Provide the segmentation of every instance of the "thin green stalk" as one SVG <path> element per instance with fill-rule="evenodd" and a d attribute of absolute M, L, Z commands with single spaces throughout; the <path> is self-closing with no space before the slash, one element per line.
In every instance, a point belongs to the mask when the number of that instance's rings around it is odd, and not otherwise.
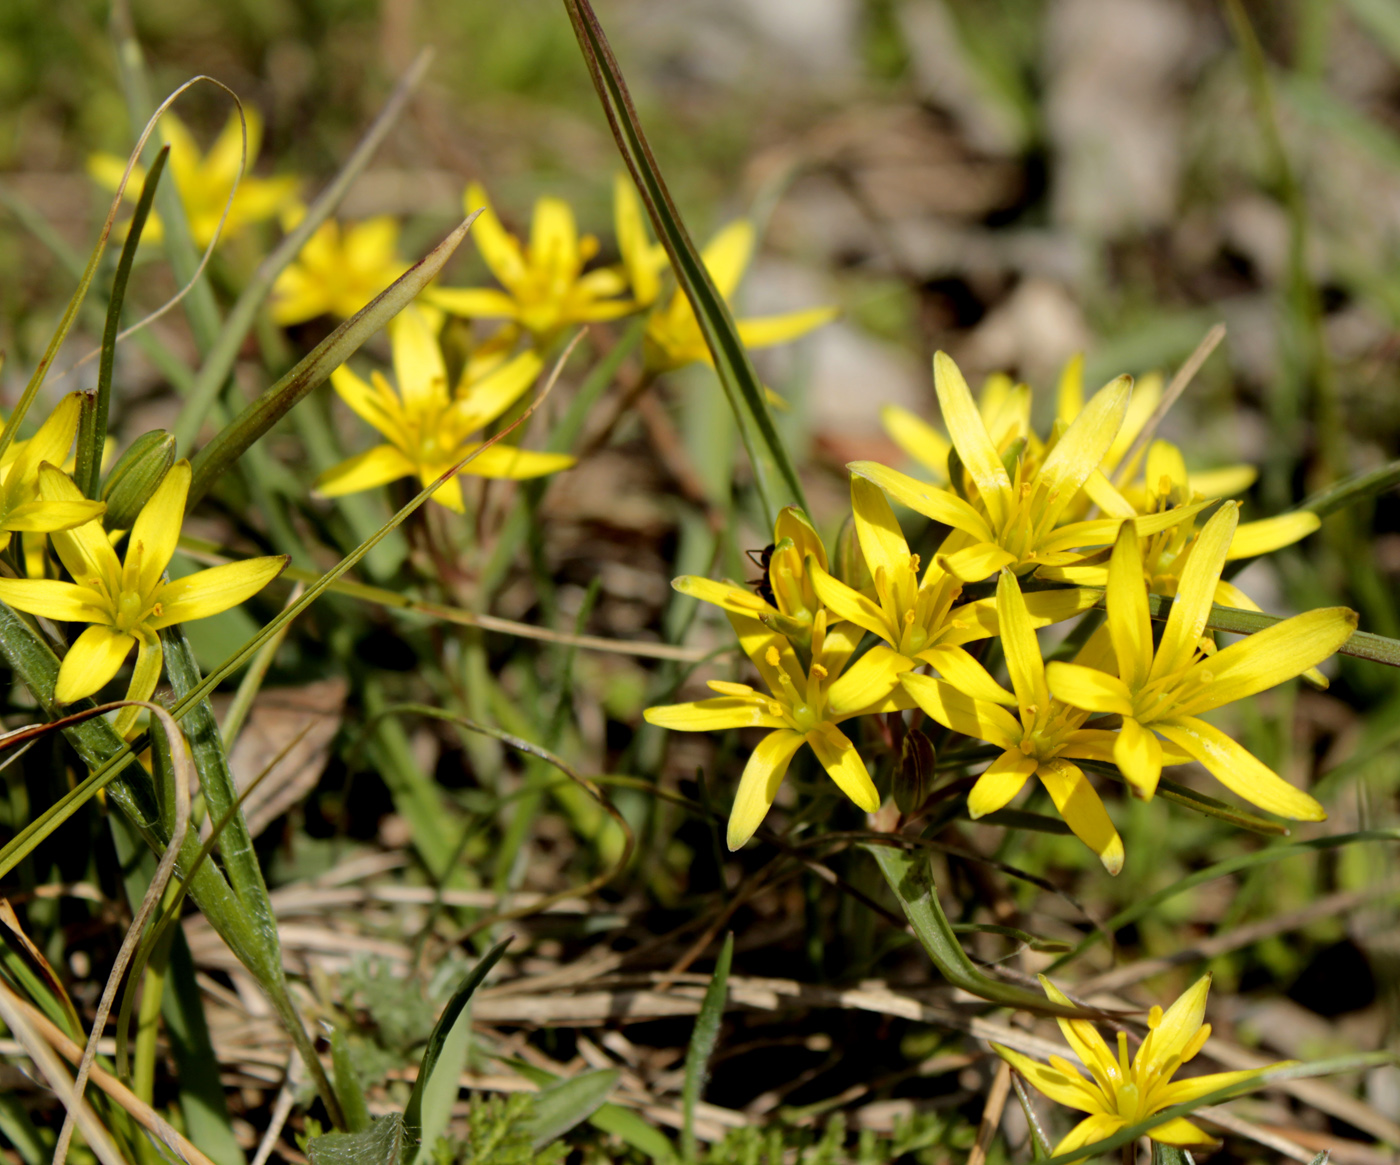
<path fill-rule="evenodd" d="M 778 499 L 771 476 L 777 474 L 787 501 L 806 508 L 805 496 L 797 470 L 773 422 L 763 386 L 739 336 L 728 305 L 718 291 L 674 203 L 644 133 L 623 76 L 590 0 L 563 0 L 616 143 L 703 334 L 730 405 L 738 421 L 741 436 L 753 468 L 756 489 L 769 527 L 774 521 Z"/>
<path fill-rule="evenodd" d="M 169 154 L 169 146 L 162 146 L 143 183 L 134 215 L 129 225 L 114 277 L 104 328 L 95 398 L 92 406 L 83 409 L 77 437 L 74 481 L 85 497 L 97 499 L 103 449 L 106 439 L 115 353 L 122 307 L 136 251 L 152 206 L 154 196 Z"/>

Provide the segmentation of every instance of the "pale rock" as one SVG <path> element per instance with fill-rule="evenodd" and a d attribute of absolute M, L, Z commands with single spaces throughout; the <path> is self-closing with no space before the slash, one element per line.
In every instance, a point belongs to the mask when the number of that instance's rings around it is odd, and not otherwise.
<path fill-rule="evenodd" d="M 958 361 L 970 379 L 1001 370 L 1015 370 L 1020 377 L 1034 385 L 1053 385 L 1065 360 L 1089 347 L 1091 335 L 1078 303 L 1062 284 L 1046 279 L 1034 278 L 1025 280 L 979 324 L 958 352 Z"/>

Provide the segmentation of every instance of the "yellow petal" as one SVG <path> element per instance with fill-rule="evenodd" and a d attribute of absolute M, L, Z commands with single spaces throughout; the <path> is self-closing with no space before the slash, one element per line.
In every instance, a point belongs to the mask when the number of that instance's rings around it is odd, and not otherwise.
<path fill-rule="evenodd" d="M 433 408 L 445 408 L 449 397 L 445 364 L 438 341 L 422 313 L 411 305 L 393 318 L 389 327 L 394 371 L 398 389 L 406 410 L 423 413 Z"/>
<path fill-rule="evenodd" d="M 909 547 L 892 509 L 883 491 L 871 481 L 858 475 L 851 475 L 851 496 L 854 524 L 864 558 L 873 577 L 882 566 L 889 573 L 909 569 L 911 558 Z"/>
<path fill-rule="evenodd" d="M 150 622 L 155 629 L 208 617 L 238 605 L 262 589 L 284 570 L 289 560 L 286 556 L 268 556 L 219 565 L 173 581 L 163 586 L 156 597 L 163 611 Z"/>
<path fill-rule="evenodd" d="M 978 778 L 969 794 L 967 803 L 969 816 L 974 820 L 1005 807 L 1020 791 L 1026 781 L 1035 771 L 1039 763 L 1034 757 L 1028 756 L 1017 749 L 1010 749 L 998 756 Z"/>
<path fill-rule="evenodd" d="M 1036 773 L 1065 821 L 1076 835 L 1097 854 L 1108 873 L 1115 875 L 1120 872 L 1125 858 L 1122 843 L 1097 793 L 1079 768 L 1066 760 L 1056 759 L 1042 763 Z"/>
<path fill-rule="evenodd" d="M 1149 675 L 1149 681 L 1181 671 L 1191 660 L 1207 622 L 1216 587 L 1238 520 L 1238 505 L 1227 500 L 1208 521 L 1198 536 L 1182 575 Z"/>
<path fill-rule="evenodd" d="M 458 393 L 459 406 L 463 414 L 463 431 L 470 432 L 495 420 L 520 398 L 534 382 L 542 367 L 542 360 L 534 350 L 529 350 L 498 366 L 471 384 L 459 386 Z"/>
<path fill-rule="evenodd" d="M 64 397 L 30 440 L 26 442 L 6 483 L 8 493 L 11 482 L 22 476 L 37 474 L 38 466 L 45 461 L 56 466 L 63 464 L 73 443 L 79 421 L 81 402 L 79 393 L 71 393 Z"/>
<path fill-rule="evenodd" d="M 881 421 L 888 435 L 910 458 L 916 461 L 932 474 L 935 482 L 947 482 L 947 458 L 952 445 L 945 436 L 917 415 L 897 405 L 887 404 L 880 409 Z"/>
<path fill-rule="evenodd" d="M 344 461 L 321 474 L 314 482 L 314 491 L 325 497 L 336 497 L 372 488 L 416 473 L 416 467 L 393 445 L 379 445 Z"/>
<path fill-rule="evenodd" d="M 533 211 L 528 256 L 529 265 L 538 272 L 551 276 L 550 282 L 557 286 L 573 280 L 583 265 L 576 224 L 571 207 L 561 199 L 553 197 L 538 198 Z"/>
<path fill-rule="evenodd" d="M 1131 377 L 1119 376 L 1095 394 L 1055 445 L 1043 464 L 1036 479 L 1036 489 L 1045 493 L 1044 521 L 1053 524 L 1074 499 L 1087 479 L 1102 463 L 1121 426 L 1131 392 Z"/>
<path fill-rule="evenodd" d="M 648 723 L 676 731 L 713 731 L 747 727 L 785 728 L 788 724 L 782 717 L 766 712 L 755 698 L 721 697 L 701 701 L 653 707 L 644 710 L 644 718 Z"/>
<path fill-rule="evenodd" d="M 424 292 L 424 298 L 451 314 L 470 319 L 500 319 L 515 320 L 519 318 L 520 309 L 516 300 L 506 293 L 494 289 L 474 288 L 433 288 Z"/>
<path fill-rule="evenodd" d="M 1317 609 L 1292 617 L 1249 636 L 1199 661 L 1188 674 L 1192 678 L 1210 676 L 1200 694 L 1181 703 L 1178 710 L 1191 715 L 1246 698 L 1298 676 L 1329 657 L 1350 638 L 1357 625 L 1358 615 L 1349 609 L 1339 607 Z"/>
<path fill-rule="evenodd" d="M 1008 570 L 998 577 L 997 596 L 997 610 L 1003 648 L 1016 700 L 1025 715 L 1030 708 L 1042 711 L 1049 707 L 1050 694 L 1046 684 L 1044 665 L 1038 641 L 1016 579 Z"/>
<path fill-rule="evenodd" d="M 395 444 L 407 442 L 401 403 L 381 375 L 374 374 L 372 386 L 344 366 L 333 371 L 331 378 L 333 387 L 342 400 L 359 416 Z"/>
<path fill-rule="evenodd" d="M 180 535 L 191 478 L 191 469 L 188 460 L 182 459 L 173 465 L 135 519 L 128 542 L 127 561 L 140 550 L 138 584 L 141 595 L 152 594 L 174 554 Z"/>
<path fill-rule="evenodd" d="M 1106 1096 L 1113 1093 L 1115 1082 L 1121 1079 L 1121 1070 L 1117 1056 L 1112 1052 L 1102 1036 L 1090 1021 L 1057 1017 L 1057 1023 L 1066 1041 Z M 1037 976 L 1050 1001 L 1066 1006 L 1073 1006 L 1073 1001 L 1050 980 L 1046 974 Z"/>
<path fill-rule="evenodd" d="M 1188 485 L 1188 475 L 1184 459 L 1179 448 L 1171 443 L 1160 439 L 1152 442 L 1148 451 L 1145 474 L 1145 484 L 1148 492 L 1168 492 L 1172 486 L 1184 488 Z M 1163 490 L 1163 479 L 1167 480 L 1167 490 Z"/>
<path fill-rule="evenodd" d="M 648 307 L 659 298 L 661 288 L 660 267 L 652 259 L 652 247 L 645 227 L 642 207 L 631 180 L 627 174 L 619 172 L 614 177 L 614 220 L 617 243 L 636 303 L 642 307 Z"/>
<path fill-rule="evenodd" d="M 806 734 L 806 739 L 829 776 L 849 799 L 865 812 L 872 813 L 879 809 L 880 803 L 879 795 L 859 754 L 851 742 L 838 730 L 829 726 L 820 726 Z"/>
<path fill-rule="evenodd" d="M 100 523 L 87 523 L 70 530 L 51 532 L 50 540 L 60 559 L 73 577 L 86 584 L 89 580 L 101 579 L 113 589 L 120 587 L 121 566 Z M 66 474 L 48 463 L 39 467 L 40 498 L 48 500 L 72 503 L 84 500 L 80 491 Z"/>
<path fill-rule="evenodd" d="M 1153 638 L 1141 549 L 1137 532 L 1132 522 L 1125 522 L 1120 529 L 1109 565 L 1106 595 L 1107 623 L 1118 665 L 1118 673 L 1129 690 L 1138 690 L 1145 683 L 1153 658 Z"/>
<path fill-rule="evenodd" d="M 759 672 L 771 692 L 784 691 L 779 675 L 780 671 L 787 675 L 799 691 L 803 691 L 807 682 L 806 672 L 788 640 L 755 618 L 727 610 L 726 615 L 739 640 L 741 648 Z M 775 667 L 770 661 L 770 649 L 777 652 L 779 661 Z"/>
<path fill-rule="evenodd" d="M 1133 715 L 1132 695 L 1121 680 L 1104 672 L 1078 664 L 1053 660 L 1046 668 L 1046 679 L 1050 692 L 1063 703 L 1092 712 Z"/>
<path fill-rule="evenodd" d="M 1022 737 L 1022 726 L 1007 710 L 995 704 L 974 700 L 944 681 L 927 676 L 907 673 L 900 677 L 901 685 L 927 714 L 944 726 L 964 735 L 987 741 L 1004 749 L 1014 749 Z"/>
<path fill-rule="evenodd" d="M 1180 1057 L 1202 1027 L 1212 976 L 1208 973 L 1196 980 L 1162 1015 L 1158 1023 L 1150 1027 L 1150 1033 L 1141 1046 L 1134 1062 L 1136 1068 L 1161 1070 L 1173 1056 Z"/>
<path fill-rule="evenodd" d="M 739 337 L 746 347 L 753 349 L 768 347 L 794 340 L 828 323 L 840 314 L 837 307 L 819 307 L 777 315 L 739 319 L 736 324 Z"/>
<path fill-rule="evenodd" d="M 802 734 L 786 729 L 779 729 L 770 733 L 760 742 L 751 755 L 742 774 L 727 827 L 727 846 L 732 851 L 738 849 L 751 838 L 770 808 L 791 759 L 804 742 Z"/>
<path fill-rule="evenodd" d="M 755 237 L 753 225 L 749 221 L 741 219 L 726 225 L 711 239 L 702 252 L 703 261 L 717 290 L 726 301 L 733 297 L 751 258 Z"/>
<path fill-rule="evenodd" d="M 1096 606 L 1103 598 L 1102 592 L 1091 588 L 1076 587 L 1023 593 L 1023 599 L 1033 627 L 1038 628 L 1053 624 L 1082 613 Z M 944 639 L 944 643 L 963 644 L 999 633 L 995 597 L 961 605 L 950 613 L 952 619 L 965 625 L 950 632 Z"/>
<path fill-rule="evenodd" d="M 1054 1102 L 1083 1111 L 1093 1112 L 1099 1106 L 1088 1083 L 1078 1075 L 1070 1076 L 1031 1059 L 1023 1054 L 992 1042 L 991 1047 L 997 1054 L 1030 1082 L 1035 1088 Z"/>
<path fill-rule="evenodd" d="M 1151 1140 L 1176 1147 L 1188 1148 L 1193 1147 L 1218 1145 L 1219 1141 L 1185 1118 L 1176 1118 L 1162 1123 L 1151 1130 L 1148 1135 Z"/>
<path fill-rule="evenodd" d="M 678 592 L 717 606 L 725 610 L 753 619 L 764 613 L 773 611 L 772 607 L 754 592 L 730 583 L 722 583 L 696 576 L 682 576 L 673 580 L 672 585 Z"/>
<path fill-rule="evenodd" d="M 827 573 L 813 560 L 809 560 L 808 575 L 819 599 L 837 618 L 851 622 L 879 637 L 891 646 L 898 642 L 898 630 L 892 627 L 882 608 L 860 593 Z"/>
<path fill-rule="evenodd" d="M 794 545 L 790 551 L 778 551 L 779 555 L 791 555 L 790 565 L 795 574 L 800 574 L 808 557 L 813 557 L 823 569 L 829 570 L 829 564 L 825 549 L 815 528 L 804 512 L 796 506 L 785 506 L 780 510 L 774 525 L 774 542 L 779 543 L 790 539 Z"/>
<path fill-rule="evenodd" d="M 858 461 L 846 466 L 852 473 L 872 482 L 890 494 L 896 501 L 934 520 L 964 531 L 980 542 L 995 542 L 995 537 L 986 520 L 967 502 L 957 495 L 913 478 L 876 462 Z"/>
<path fill-rule="evenodd" d="M 504 287 L 515 290 L 527 279 L 526 263 L 518 240 L 503 228 L 482 186 L 476 182 L 471 182 L 464 195 L 464 210 L 469 215 L 479 208 L 482 212 L 471 228 L 472 236 L 487 266 Z M 455 310 L 448 303 L 439 301 L 441 307 L 449 311 Z"/>
<path fill-rule="evenodd" d="M 1192 491 L 1209 500 L 1225 497 L 1231 497 L 1246 491 L 1257 478 L 1258 472 L 1254 467 L 1246 465 L 1236 465 L 1214 470 L 1190 473 L 1190 487 Z"/>
<path fill-rule="evenodd" d="M 1137 511 L 1133 506 L 1109 481 L 1102 470 L 1096 469 L 1086 480 L 1083 488 L 1090 500 L 1109 516 L 1122 519 L 1134 519 L 1137 515 Z"/>
<path fill-rule="evenodd" d="M 1000 529 L 1006 522 L 1011 502 L 1011 484 L 997 448 L 993 443 L 961 372 L 951 358 L 939 350 L 933 360 L 935 387 L 944 421 L 960 459 L 976 486 L 994 527 Z"/>
<path fill-rule="evenodd" d="M 1083 407 L 1083 370 L 1084 358 L 1083 353 L 1075 353 L 1064 365 L 1058 382 L 1057 395 L 1057 420 L 1061 421 L 1067 426 L 1079 415 Z"/>
<path fill-rule="evenodd" d="M 146 631 L 139 637 L 137 659 L 125 699 L 136 701 L 149 701 L 155 692 L 163 665 L 163 649 L 159 636 L 152 631 Z M 112 726 L 119 736 L 125 737 L 131 730 L 140 714 L 140 708 L 129 706 L 120 710 Z"/>
<path fill-rule="evenodd" d="M 100 518 L 105 512 L 105 504 L 97 501 L 51 501 L 35 500 L 15 506 L 4 518 L 4 528 L 9 531 L 46 533 L 61 530 L 69 530 Z"/>
<path fill-rule="evenodd" d="M 1162 748 L 1154 733 L 1129 715 L 1125 715 L 1113 751 L 1114 761 L 1130 783 L 1145 799 L 1151 799 L 1159 782 L 1163 761 Z"/>
<path fill-rule="evenodd" d="M 522 450 L 503 442 L 484 449 L 462 467 L 460 471 L 464 475 L 516 480 L 525 480 L 556 473 L 572 467 L 578 460 L 572 455 Z M 470 450 L 464 447 L 459 453 L 464 457 Z"/>
<path fill-rule="evenodd" d="M 57 580 L 0 578 L 0 601 L 18 610 L 55 620 L 68 622 L 105 623 L 112 622 L 105 597 L 98 592 L 87 587 Z"/>
<path fill-rule="evenodd" d="M 1214 1091 L 1256 1078 L 1266 1071 L 1282 1065 L 1274 1064 L 1262 1068 L 1205 1074 L 1171 1082 L 1155 1090 L 1153 1100 L 1159 1110 L 1181 1104 L 1194 1102 Z M 1151 1135 L 1158 1140 L 1155 1130 Z"/>
<path fill-rule="evenodd" d="M 993 542 L 980 542 L 948 555 L 938 555 L 936 561 L 945 572 L 962 582 L 980 582 L 1005 567 L 1016 565 L 1017 557 Z"/>
<path fill-rule="evenodd" d="M 1229 561 L 1267 554 L 1295 543 L 1314 532 L 1320 527 L 1320 517 L 1309 511 L 1298 511 L 1266 519 L 1244 523 L 1238 526 L 1226 556 Z"/>
<path fill-rule="evenodd" d="M 1094 1113 L 1077 1124 L 1052 1150 L 1052 1155 L 1056 1156 L 1083 1148 L 1104 1140 L 1126 1127 L 1126 1123 L 1118 1116 L 1104 1113 Z"/>
<path fill-rule="evenodd" d="M 1314 798 L 1285 781 L 1230 737 L 1205 721 L 1192 717 L 1181 717 L 1153 724 L 1156 729 L 1189 753 L 1219 780 L 1239 796 L 1269 812 L 1295 820 L 1320 821 L 1326 819 L 1326 812 Z"/>
<path fill-rule="evenodd" d="M 119 670 L 136 641 L 132 635 L 109 626 L 99 625 L 87 628 L 69 648 L 61 664 L 54 692 L 55 699 L 61 703 L 69 703 L 93 694 L 101 689 Z"/>
<path fill-rule="evenodd" d="M 917 658 L 933 667 L 945 681 L 974 699 L 999 704 L 1016 705 L 1016 696 L 997 683 L 983 665 L 961 646 L 943 645 L 920 652 Z"/>
<path fill-rule="evenodd" d="M 832 683 L 828 689 L 828 712 L 834 718 L 844 718 L 862 713 L 873 706 L 883 704 L 899 685 L 899 676 L 913 668 L 913 662 L 881 643 L 873 647 L 863 655 L 859 661 Z"/>
<path fill-rule="evenodd" d="M 259 154 L 262 134 L 262 118 L 254 107 L 245 105 L 241 119 L 237 110 L 232 110 L 223 128 L 205 156 L 204 165 L 207 180 L 226 187 L 231 185 L 241 170 L 250 167 Z M 246 124 L 246 154 L 244 134 Z"/>

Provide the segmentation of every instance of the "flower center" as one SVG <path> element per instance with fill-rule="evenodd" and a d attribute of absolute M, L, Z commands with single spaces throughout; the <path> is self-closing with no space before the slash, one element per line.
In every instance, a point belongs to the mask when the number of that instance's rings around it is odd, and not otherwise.
<path fill-rule="evenodd" d="M 146 608 L 141 593 L 124 589 L 119 595 L 116 607 L 116 626 L 119 631 L 130 633 L 141 623 Z"/>

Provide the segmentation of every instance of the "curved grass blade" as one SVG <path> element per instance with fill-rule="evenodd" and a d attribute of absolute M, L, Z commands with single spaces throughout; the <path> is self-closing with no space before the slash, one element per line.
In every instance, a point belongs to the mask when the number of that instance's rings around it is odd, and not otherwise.
<path fill-rule="evenodd" d="M 1160 779 L 1155 794 L 1166 800 L 1249 831 L 1270 836 L 1289 836 L 1290 830 L 1287 825 L 1251 814 L 1225 802 L 1216 799 L 1173 781 Z M 1088 771 L 1108 776 L 1131 788 L 1131 784 L 1116 766 L 1110 763 L 1076 759 L 1076 764 Z"/>
<path fill-rule="evenodd" d="M 702 1002 L 687 1050 L 682 1095 L 682 1158 L 687 1162 L 698 1162 L 698 1145 L 694 1127 L 695 1109 L 700 1100 L 709 1074 L 708 1065 L 717 1042 L 727 995 L 727 982 L 732 962 L 733 936 L 731 931 L 726 936 L 715 966 L 715 970 Z"/>
<path fill-rule="evenodd" d="M 420 1062 L 416 1080 L 403 1114 L 404 1124 L 410 1136 L 416 1139 L 422 1131 L 423 1093 L 441 1055 L 448 1036 L 470 999 L 514 939 L 508 936 L 491 947 L 461 982 L 435 1024 Z"/>
<path fill-rule="evenodd" d="M 1049 974 L 1087 951 L 1103 937 L 1140 918 L 1172 897 L 1215 879 L 1307 852 L 1323 851 L 1368 841 L 1400 842 L 1400 829 L 1368 830 L 1285 843 L 1230 858 L 1195 872 L 1132 904 L 1104 923 L 1102 927 L 1086 936 L 1074 949 L 1054 962 L 1045 972 Z"/>
<path fill-rule="evenodd" d="M 777 508 L 771 475 L 777 473 L 786 500 L 805 508 L 805 495 L 794 465 L 774 425 L 763 386 L 740 339 L 730 309 L 718 291 L 673 202 L 640 123 L 623 76 L 590 0 L 563 0 L 617 145 L 706 341 L 753 467 L 757 490 L 771 524 Z"/>
<path fill-rule="evenodd" d="M 363 1090 L 353 1064 L 348 1043 L 343 1029 L 336 1027 L 332 1033 L 331 1040 L 333 1067 L 336 1092 L 341 1102 L 346 1120 L 347 1131 L 353 1134 L 366 1131 L 370 1128 L 371 1120 Z"/>
<path fill-rule="evenodd" d="M 601 1109 L 620 1080 L 620 1072 L 616 1069 L 602 1069 L 579 1074 L 543 1087 L 535 1096 L 535 1111 L 529 1126 L 532 1137 L 532 1149 L 537 1152 L 582 1122 L 591 1118 Z"/>
<path fill-rule="evenodd" d="M 294 260 L 313 233 L 331 215 L 356 177 L 361 173 L 402 112 L 426 72 L 432 58 L 432 49 L 424 49 L 410 66 L 369 129 L 333 179 L 307 209 L 303 218 L 259 265 L 233 305 L 192 384 L 173 428 L 179 450 L 187 450 L 194 442 L 218 394 L 229 378 L 241 344 L 256 320 L 257 313 L 283 269 Z"/>
<path fill-rule="evenodd" d="M 953 985 L 990 1002 L 1043 1014 L 1080 1018 L 1092 1016 L 1093 1012 L 1057 1004 L 1041 995 L 992 979 L 981 972 L 970 960 L 958 942 L 939 901 L 927 854 L 885 845 L 866 845 L 900 903 L 918 938 L 944 978 Z"/>
<path fill-rule="evenodd" d="M 672 1165 L 677 1159 L 675 1150 L 668 1138 L 634 1111 L 614 1103 L 604 1103 L 586 1119 L 598 1130 L 617 1136 L 630 1145 L 665 1165 Z M 523 1077 L 544 1089 L 562 1078 L 555 1074 L 515 1058 L 504 1060 Z"/>
<path fill-rule="evenodd" d="M 193 474 L 186 508 L 192 509 L 224 471 L 318 385 L 324 381 L 367 340 L 416 297 L 437 274 L 462 241 L 480 211 L 468 217 L 420 261 L 333 332 L 295 366 L 233 420 L 192 459 Z"/>
<path fill-rule="evenodd" d="M 1366 500 L 1400 485 L 1400 459 L 1373 470 L 1353 475 L 1315 493 L 1298 505 L 1297 510 L 1310 511 L 1323 518 L 1343 508 Z"/>
<path fill-rule="evenodd" d="M 103 448 L 105 444 L 117 337 L 120 329 L 120 318 L 133 261 L 152 206 L 155 193 L 169 154 L 169 145 L 161 147 L 151 168 L 144 179 L 135 211 L 131 219 L 115 273 L 105 321 L 95 399 L 91 407 L 84 407 L 77 437 L 74 481 L 85 497 L 97 499 Z"/>

